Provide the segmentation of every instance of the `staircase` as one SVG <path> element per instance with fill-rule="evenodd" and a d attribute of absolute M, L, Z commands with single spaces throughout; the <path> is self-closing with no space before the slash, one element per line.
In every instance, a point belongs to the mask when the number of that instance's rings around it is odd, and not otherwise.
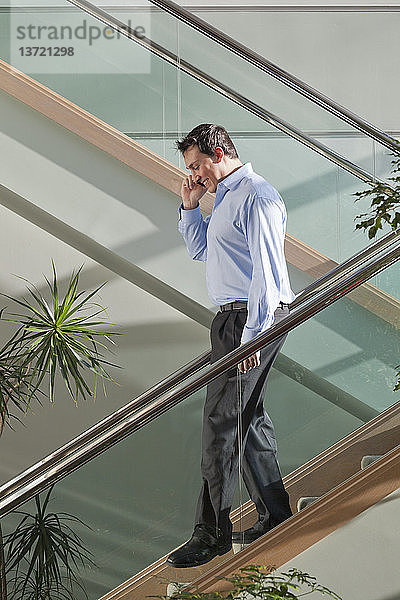
<path fill-rule="evenodd" d="M 125 368 L 120 387 L 109 400 L 87 407 L 61 412 L 62 397 L 53 412 L 37 409 L 25 431 L 12 432 L 3 439 L 3 477 L 5 481 L 106 416 L 112 414 L 184 363 L 208 348 L 208 327 L 213 314 L 205 293 L 201 264 L 195 272 L 175 228 L 180 183 L 184 174 L 171 150 L 154 152 L 150 135 L 141 135 L 142 145 L 112 126 L 90 107 L 78 107 L 66 86 L 57 92 L 0 60 L 2 171 L 0 199 L 8 242 L 3 239 L 3 273 L 15 272 L 39 278 L 55 254 L 65 273 L 78 262 L 89 261 L 83 272 L 88 287 L 109 278 L 112 284 L 106 299 L 114 313 L 112 320 L 127 327 L 129 333 L 120 346 Z M 247 561 L 282 564 L 306 550 L 398 487 L 397 455 L 393 453 L 399 438 L 399 406 L 393 406 L 392 385 L 399 330 L 398 269 L 391 267 L 373 284 L 367 283 L 292 332 L 271 376 L 268 409 L 278 430 L 281 465 L 294 510 L 300 497 L 320 498 L 244 552 L 184 574 L 202 590 L 214 588 L 218 573 L 229 574 Z M 167 583 L 182 576 L 165 568 L 163 554 L 184 541 L 191 529 L 192 509 L 197 491 L 203 389 L 67 476 L 56 488 L 56 509 L 77 514 L 93 528 L 80 531 L 86 545 L 94 549 L 99 569 L 84 575 L 92 599 L 140 598 L 165 591 Z M 236 127 L 239 150 L 246 156 L 271 156 L 271 165 L 261 161 L 253 167 L 270 176 L 285 198 L 289 213 L 289 233 L 285 244 L 291 279 L 297 292 L 362 247 L 366 239 L 353 233 L 353 193 L 362 182 L 288 137 L 291 151 L 287 162 L 277 151 L 283 137 L 261 135 L 249 150 L 253 137 Z M 235 115 L 234 109 L 195 82 L 187 87 L 206 116 Z M 248 528 L 256 517 L 250 501 L 231 514 L 236 528 Z M 358 472 L 361 458 L 368 455 L 383 456 L 363 473 Z M 355 490 L 353 507 L 337 514 L 350 490 Z M 14 243 L 22 233 L 33 244 L 15 252 Z M 157 96 L 153 80 L 141 78 L 141 94 L 151 89 Z M 203 213 L 210 213 L 213 197 L 204 197 Z M 144 118 L 152 121 L 154 105 L 150 101 Z M 5 517 L 5 529 L 13 527 L 13 516 Z M 138 107 L 133 111 L 135 120 L 143 119 Z M 154 59 L 158 73 L 162 72 L 161 59 Z M 367 485 L 374 493 L 362 500 Z M 380 483 L 391 472 L 390 485 Z M 172 75 L 165 66 L 166 86 Z M 338 207 L 351 207 L 339 216 Z M 327 219 L 331 227 L 321 235 Z M 22 449 L 17 463 L 15 447 Z M 162 140 L 175 139 L 173 131 Z M 312 525 L 322 523 L 316 533 Z M 187 130 L 192 120 L 186 115 Z"/>

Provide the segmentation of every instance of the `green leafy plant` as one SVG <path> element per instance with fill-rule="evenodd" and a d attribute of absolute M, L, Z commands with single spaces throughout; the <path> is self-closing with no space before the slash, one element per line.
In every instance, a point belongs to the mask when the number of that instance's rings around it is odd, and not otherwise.
<path fill-rule="evenodd" d="M 92 300 L 105 283 L 90 293 L 78 290 L 81 267 L 71 275 L 65 294 L 60 296 L 56 268 L 52 261 L 52 281 L 45 277 L 50 299 L 50 303 L 35 285 L 23 278 L 27 283 L 29 298 L 18 299 L 2 294 L 24 308 L 25 314 L 10 314 L 8 319 L 3 316 L 4 308 L 0 313 L 0 319 L 19 325 L 13 336 L 0 350 L 0 421 L 3 426 L 10 415 L 9 409 L 11 405 L 24 412 L 28 409 L 33 397 L 40 400 L 40 396 L 48 395 L 50 402 L 54 402 L 56 374 L 60 374 L 72 399 L 77 402 L 78 398 L 96 397 L 98 376 L 104 381 L 114 381 L 106 370 L 106 366 L 116 366 L 104 359 L 102 351 L 109 348 L 103 341 L 114 343 L 110 337 L 118 334 L 114 331 L 97 329 L 102 326 L 109 327 L 110 323 L 98 319 L 99 314 L 106 312 L 105 308 Z M 94 373 L 94 391 L 90 388 L 84 376 L 87 371 Z"/>
<path fill-rule="evenodd" d="M 80 537 L 74 531 L 70 525 L 77 524 L 87 527 L 80 519 L 67 513 L 56 513 L 48 511 L 50 497 L 53 487 L 46 493 L 43 502 L 39 494 L 35 498 L 36 512 L 32 514 L 24 511 L 13 511 L 23 517 L 13 532 L 4 538 L 6 584 L 9 600 L 74 600 L 78 591 L 83 593 L 87 597 L 84 587 L 78 579 L 77 572 L 84 567 L 95 566 L 90 553 L 84 546 Z"/>
<path fill-rule="evenodd" d="M 369 188 L 363 191 L 355 193 L 356 201 L 363 199 L 367 199 L 371 200 L 370 212 L 360 214 L 355 219 L 360 221 L 356 225 L 356 229 L 362 229 L 367 230 L 369 239 L 374 238 L 379 230 L 383 228 L 384 222 L 395 231 L 400 225 L 400 143 L 397 142 L 399 150 L 391 155 L 395 158 L 391 161 L 392 167 L 392 176 L 387 179 L 393 183 L 393 185 L 389 185 L 382 182 L 371 183 Z"/>
<path fill-rule="evenodd" d="M 363 229 L 367 231 L 369 239 L 374 238 L 385 223 L 395 230 L 400 226 L 400 142 L 396 142 L 399 150 L 391 154 L 395 159 L 391 161 L 392 167 L 392 176 L 387 179 L 393 182 L 392 186 L 379 182 L 370 185 L 369 189 L 354 194 L 356 201 L 363 199 L 371 199 L 371 208 L 370 213 L 363 213 L 355 218 L 360 221 L 356 225 L 356 229 Z M 400 366 L 398 364 L 396 376 L 397 380 L 393 391 L 400 391 Z"/>
<path fill-rule="evenodd" d="M 400 365 L 399 365 L 395 368 L 398 369 L 396 376 L 397 380 L 397 381 L 393 390 L 394 391 L 400 391 Z"/>
<path fill-rule="evenodd" d="M 230 578 L 223 578 L 229 585 L 230 591 L 200 593 L 195 591 L 185 591 L 185 586 L 181 584 L 176 584 L 177 591 L 172 597 L 177 600 L 243 600 L 248 597 L 257 600 L 295 600 L 313 593 L 339 600 L 342 600 L 336 593 L 318 583 L 315 577 L 296 569 L 292 568 L 286 572 L 275 574 L 275 568 L 271 567 L 255 565 L 250 565 L 241 569 L 239 573 Z M 163 600 L 167 600 L 167 596 L 156 596 Z"/>

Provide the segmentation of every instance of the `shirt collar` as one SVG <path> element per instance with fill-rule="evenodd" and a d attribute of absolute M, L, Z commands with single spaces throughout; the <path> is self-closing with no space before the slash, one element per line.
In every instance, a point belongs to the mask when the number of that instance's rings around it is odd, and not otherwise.
<path fill-rule="evenodd" d="M 252 164 L 248 162 L 229 175 L 222 181 L 218 184 L 217 189 L 221 186 L 227 190 L 231 190 L 235 188 L 240 182 L 243 178 L 253 173 Z"/>

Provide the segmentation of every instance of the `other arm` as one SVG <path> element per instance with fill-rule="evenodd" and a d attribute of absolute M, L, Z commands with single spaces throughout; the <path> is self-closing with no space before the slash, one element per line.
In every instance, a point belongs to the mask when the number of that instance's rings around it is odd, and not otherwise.
<path fill-rule="evenodd" d="M 252 264 L 252 277 L 249 291 L 248 306 L 248 317 L 242 335 L 241 344 L 245 343 L 266 330 L 273 324 L 274 312 L 280 301 L 282 275 L 287 271 L 284 250 L 284 240 L 286 213 L 281 199 L 256 197 L 250 199 L 243 221 L 244 234 L 247 241 Z M 239 367 L 242 372 L 260 364 L 260 353 L 258 352 L 241 363 Z"/>

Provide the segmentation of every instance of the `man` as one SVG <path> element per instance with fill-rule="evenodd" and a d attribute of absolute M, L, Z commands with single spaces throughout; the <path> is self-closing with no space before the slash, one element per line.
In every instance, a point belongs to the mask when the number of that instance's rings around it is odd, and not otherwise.
<path fill-rule="evenodd" d="M 253 171 L 250 163 L 242 164 L 232 141 L 223 127 L 211 124 L 203 124 L 196 127 L 177 145 L 191 174 L 182 182 L 179 228 L 191 257 L 196 260 L 206 261 L 206 274 L 208 291 L 213 303 L 221 306 L 211 325 L 211 363 L 266 330 L 289 313 L 288 305 L 295 297 L 290 287 L 284 253 L 286 213 L 282 199 L 274 188 Z M 262 406 L 267 376 L 284 341 L 283 337 L 242 362 L 238 368 L 243 375 L 240 409 L 237 394 L 236 368 L 224 373 L 208 385 L 204 411 L 202 445 L 202 470 L 203 484 L 197 507 L 194 532 L 190 540 L 168 557 L 167 563 L 178 568 L 197 566 L 229 551 L 232 546 L 232 524 L 229 517 L 238 475 L 239 456 L 238 415 L 240 411 L 243 452 L 242 463 L 244 481 L 258 512 L 258 520 L 253 527 L 241 533 L 233 533 L 233 540 L 250 543 L 292 515 L 277 460 L 277 451 L 273 424 Z M 211 216 L 203 220 L 198 201 L 207 191 L 217 194 Z"/>

